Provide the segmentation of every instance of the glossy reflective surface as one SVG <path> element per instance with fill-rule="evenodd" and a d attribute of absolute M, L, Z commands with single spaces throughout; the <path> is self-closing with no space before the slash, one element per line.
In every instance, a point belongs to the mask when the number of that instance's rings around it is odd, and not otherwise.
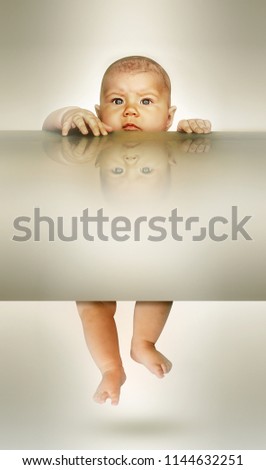
<path fill-rule="evenodd" d="M 202 137 L 172 133 L 116 133 L 100 138 L 72 135 L 64 138 L 57 134 L 46 132 L 1 132 L 0 137 L 2 218 L 1 241 L 1 300 L 70 300 L 79 299 L 164 300 L 261 300 L 266 298 L 266 228 L 264 210 L 266 196 L 265 173 L 266 133 L 216 133 Z"/>

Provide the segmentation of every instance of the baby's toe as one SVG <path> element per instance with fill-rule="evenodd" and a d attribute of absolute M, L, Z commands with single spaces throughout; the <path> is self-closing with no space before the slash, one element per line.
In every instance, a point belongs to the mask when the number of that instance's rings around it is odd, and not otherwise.
<path fill-rule="evenodd" d="M 106 392 L 96 392 L 94 396 L 94 400 L 98 403 L 101 404 L 105 403 L 108 397 L 108 393 Z"/>
<path fill-rule="evenodd" d="M 120 391 L 115 389 L 116 390 L 111 390 L 109 394 L 109 397 L 111 401 L 111 405 L 117 405 L 119 402 L 120 395 Z"/>
<path fill-rule="evenodd" d="M 172 367 L 172 365 L 170 361 L 166 361 L 168 362 L 163 363 L 161 366 L 164 373 L 165 374 L 169 373 Z"/>
<path fill-rule="evenodd" d="M 164 376 L 164 372 L 162 366 L 159 364 L 157 364 L 153 366 L 153 373 L 159 378 L 163 378 Z"/>
<path fill-rule="evenodd" d="M 110 396 L 111 401 L 111 405 L 115 405 L 114 406 L 118 405 L 119 401 L 119 396 L 117 395 L 113 395 L 115 396 Z"/>

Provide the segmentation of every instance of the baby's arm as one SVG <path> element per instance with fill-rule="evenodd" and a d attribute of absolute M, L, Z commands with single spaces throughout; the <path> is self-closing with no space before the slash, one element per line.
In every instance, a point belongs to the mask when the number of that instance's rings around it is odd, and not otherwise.
<path fill-rule="evenodd" d="M 211 123 L 209 120 L 197 119 L 191 119 L 187 120 L 183 120 L 179 121 L 177 128 L 177 131 L 182 132 L 189 133 L 206 134 L 211 132 Z"/>
<path fill-rule="evenodd" d="M 102 135 L 106 135 L 113 130 L 112 128 L 106 124 L 103 123 L 98 117 L 88 110 L 77 107 L 66 107 L 55 111 L 50 114 L 45 120 L 43 124 L 43 130 L 56 131 L 60 130 L 63 136 L 66 136 L 70 130 L 77 128 L 83 135 L 87 135 L 90 131 L 96 136 Z"/>

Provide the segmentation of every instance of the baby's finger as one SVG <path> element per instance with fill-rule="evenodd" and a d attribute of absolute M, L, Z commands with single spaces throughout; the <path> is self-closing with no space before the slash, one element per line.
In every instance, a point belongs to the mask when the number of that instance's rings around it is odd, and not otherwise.
<path fill-rule="evenodd" d="M 87 139 L 86 157 L 87 161 L 91 161 L 92 159 L 96 159 L 100 152 L 103 147 L 103 140 L 101 139 Z"/>
<path fill-rule="evenodd" d="M 98 120 L 99 129 L 102 135 L 107 135 L 109 134 L 107 133 L 112 131 L 112 128 L 108 125 L 104 124 L 101 120 Z"/>
<path fill-rule="evenodd" d="M 88 130 L 83 118 L 80 116 L 74 116 L 73 119 L 73 121 L 76 126 L 80 131 L 83 135 L 87 135 L 88 134 Z"/>
<path fill-rule="evenodd" d="M 204 121 L 205 130 L 204 128 L 204 133 L 210 133 L 211 131 L 211 122 L 208 120 L 204 120 L 203 123 Z"/>
<path fill-rule="evenodd" d="M 204 133 L 203 129 L 200 127 L 199 123 L 203 121 L 199 120 L 192 119 L 188 121 L 190 122 L 189 123 L 191 128 L 193 132 L 199 134 Z"/>
<path fill-rule="evenodd" d="M 65 121 L 62 126 L 62 134 L 63 136 L 67 136 L 70 129 L 71 129 L 72 125 L 72 119 L 69 119 Z"/>
<path fill-rule="evenodd" d="M 102 135 L 108 135 L 108 132 L 110 132 L 113 130 L 112 127 L 102 122 L 100 119 L 93 115 L 88 120 L 87 118 L 87 122 L 93 132 L 95 136 Z"/>
<path fill-rule="evenodd" d="M 189 153 L 197 153 L 198 144 L 194 141 L 190 146 L 189 151 Z"/>
<path fill-rule="evenodd" d="M 199 144 L 197 148 L 196 153 L 201 154 L 201 153 L 205 153 L 206 152 L 206 148 L 204 144 Z"/>
<path fill-rule="evenodd" d="M 181 150 L 186 153 L 189 152 L 190 145 L 192 144 L 193 140 L 191 139 L 186 139 L 183 143 L 182 141 Z"/>
<path fill-rule="evenodd" d="M 203 120 L 201 119 L 195 119 L 196 127 L 197 128 L 199 128 L 202 132 L 203 134 L 204 132 L 206 127 Z M 198 133 L 200 133 L 199 131 Z"/>
<path fill-rule="evenodd" d="M 194 146 L 191 146 L 191 149 L 190 149 L 192 153 L 198 153 L 196 154 L 206 153 L 209 151 L 210 147 L 210 141 L 209 139 L 205 137 L 200 137 L 202 138 L 195 138 L 193 142 Z"/>
<path fill-rule="evenodd" d="M 180 121 L 179 121 L 177 129 L 178 131 L 183 132 L 181 131 L 188 133 L 192 133 L 192 129 L 191 128 L 188 120 L 182 120 Z"/>
<path fill-rule="evenodd" d="M 113 128 L 105 123 L 103 121 L 102 123 L 107 131 L 110 132 L 114 131 L 113 130 Z"/>
<path fill-rule="evenodd" d="M 77 144 L 73 148 L 73 156 L 79 158 L 84 156 L 87 146 L 87 141 L 89 140 L 83 137 L 80 137 L 80 139 Z"/>
<path fill-rule="evenodd" d="M 100 133 L 99 119 L 95 117 L 97 116 L 91 115 L 89 116 L 84 118 L 87 124 L 91 130 L 94 136 L 99 136 L 101 132 Z"/>

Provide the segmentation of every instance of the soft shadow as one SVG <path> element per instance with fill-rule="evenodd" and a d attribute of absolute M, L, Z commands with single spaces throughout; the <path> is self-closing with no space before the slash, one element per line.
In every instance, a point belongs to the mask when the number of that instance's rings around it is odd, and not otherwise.
<path fill-rule="evenodd" d="M 136 420 L 129 419 L 121 421 L 107 422 L 106 421 L 95 423 L 93 427 L 95 432 L 99 432 L 110 433 L 113 435 L 124 435 L 132 437 L 137 436 L 138 438 L 142 436 L 155 436 L 164 434 L 164 435 L 176 433 L 180 433 L 181 430 L 184 431 L 184 423 L 180 422 L 172 422 L 168 420 L 164 419 L 146 419 L 144 420 L 140 419 Z"/>

